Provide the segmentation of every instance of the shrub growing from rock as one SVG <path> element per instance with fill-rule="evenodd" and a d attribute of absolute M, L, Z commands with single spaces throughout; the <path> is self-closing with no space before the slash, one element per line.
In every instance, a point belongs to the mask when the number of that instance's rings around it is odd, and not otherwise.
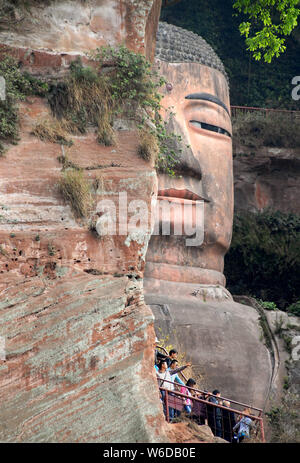
<path fill-rule="evenodd" d="M 27 73 L 22 73 L 19 68 L 16 60 L 10 56 L 6 56 L 0 62 L 0 74 L 5 80 L 5 99 L 0 101 L 0 155 L 3 155 L 5 148 L 5 144 L 13 143 L 17 143 L 18 139 L 19 128 L 18 105 L 17 107 L 18 102 L 24 100 L 26 96 L 31 94 L 41 96 L 45 95 L 48 89 L 48 85 L 35 78 Z"/>
<path fill-rule="evenodd" d="M 287 308 L 287 312 L 291 313 L 292 314 L 300 317 L 300 300 L 298 300 L 298 301 L 292 304 Z"/>
<path fill-rule="evenodd" d="M 70 204 L 74 212 L 77 217 L 82 218 L 87 215 L 91 205 L 91 197 L 89 183 L 84 177 L 82 170 L 72 168 L 62 172 L 61 177 L 59 184 L 59 190 L 66 202 Z"/>
<path fill-rule="evenodd" d="M 139 155 L 144 159 L 152 163 L 156 163 L 158 158 L 159 150 L 157 139 L 155 135 L 149 131 L 145 129 L 141 131 L 140 136 L 140 141 L 139 145 L 138 150 Z"/>

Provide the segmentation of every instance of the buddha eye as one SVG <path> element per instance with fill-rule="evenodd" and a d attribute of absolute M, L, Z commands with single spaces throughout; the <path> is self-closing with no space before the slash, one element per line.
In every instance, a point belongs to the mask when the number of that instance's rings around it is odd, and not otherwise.
<path fill-rule="evenodd" d="M 192 126 L 206 130 L 211 131 L 225 135 L 231 138 L 231 134 L 226 130 L 220 127 L 202 122 L 195 120 L 191 120 L 189 121 Z"/>

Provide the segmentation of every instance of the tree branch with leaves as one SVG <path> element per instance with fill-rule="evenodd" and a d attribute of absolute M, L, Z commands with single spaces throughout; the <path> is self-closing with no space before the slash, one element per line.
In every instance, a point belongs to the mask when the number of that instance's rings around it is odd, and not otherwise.
<path fill-rule="evenodd" d="M 297 20 L 300 13 L 299 4 L 300 0 L 233 0 L 233 8 L 236 12 L 235 15 L 241 14 L 245 15 L 245 20 L 239 25 L 239 29 L 242 36 L 245 36 L 247 48 L 256 60 L 264 59 L 264 61 L 270 63 L 274 57 L 279 57 L 286 49 L 285 42 L 287 37 L 298 25 Z M 181 0 L 163 0 L 163 7 L 168 7 L 180 2 Z"/>
<path fill-rule="evenodd" d="M 239 27 L 240 34 L 246 37 L 246 41 L 247 49 L 252 52 L 254 59 L 259 60 L 263 57 L 266 62 L 271 62 L 273 57 L 277 57 L 286 50 L 285 42 L 286 36 L 290 35 L 293 30 L 297 25 L 297 20 L 300 10 L 297 6 L 300 0 L 238 0 L 233 3 L 233 8 L 239 12 L 248 16 L 249 20 L 241 23 Z"/>

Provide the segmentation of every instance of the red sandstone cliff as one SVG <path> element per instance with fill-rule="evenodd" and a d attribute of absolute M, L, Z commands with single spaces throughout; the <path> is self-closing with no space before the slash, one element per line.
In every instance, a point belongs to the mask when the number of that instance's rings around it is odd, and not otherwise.
<path fill-rule="evenodd" d="M 20 107 L 20 142 L 15 146 L 10 146 L 5 156 L 0 158 L 1 210 L 0 233 L 0 334 L 5 343 L 6 360 L 0 362 L 0 393 L 1 411 L 0 440 L 6 442 L 157 442 L 168 440 L 164 431 L 165 424 L 153 369 L 153 315 L 143 302 L 142 281 L 145 254 L 150 234 L 149 228 L 140 236 L 122 236 L 98 238 L 89 230 L 87 220 L 77 218 L 59 193 L 58 185 L 62 167 L 57 157 L 67 153 L 68 159 L 83 170 L 85 179 L 91 187 L 94 205 L 99 199 L 116 197 L 119 191 L 128 193 L 128 199 L 142 199 L 150 207 L 152 197 L 156 192 L 156 174 L 150 164 L 137 156 L 137 133 L 130 129 L 118 131 L 116 146 L 106 147 L 98 144 L 92 129 L 85 135 L 72 137 L 74 145 L 64 151 L 62 145 L 41 141 L 30 133 L 36 123 L 49 116 L 49 106 L 40 98 L 28 98 Z M 22 20 L 0 33 L 1 46 L 20 58 L 24 68 L 37 75 L 59 76 L 65 72 L 68 64 L 75 56 L 104 43 L 119 43 L 124 40 L 129 47 L 151 56 L 161 1 L 144 0 L 139 3 L 139 15 L 134 1 L 95 1 L 82 2 L 76 1 L 50 2 L 50 6 L 33 4 L 29 15 L 24 11 L 15 12 Z"/>

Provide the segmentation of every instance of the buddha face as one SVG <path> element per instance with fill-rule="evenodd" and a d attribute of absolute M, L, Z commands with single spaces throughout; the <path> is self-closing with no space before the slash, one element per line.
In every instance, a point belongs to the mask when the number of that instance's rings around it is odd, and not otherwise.
<path fill-rule="evenodd" d="M 172 201 L 193 202 L 195 208 L 197 199 L 204 201 L 204 239 L 201 244 L 194 246 L 187 246 L 187 235 L 152 236 L 148 251 L 146 277 L 151 277 L 174 281 L 209 284 L 225 284 L 223 273 L 224 256 L 230 244 L 232 228 L 233 208 L 232 143 L 232 134 L 228 85 L 224 76 L 220 71 L 198 63 L 168 63 L 159 61 L 160 72 L 168 81 L 162 103 L 164 110 L 164 117 L 168 124 L 169 130 L 182 137 L 180 159 L 176 167 L 176 174 L 174 178 L 164 174 L 159 174 L 158 187 L 158 198 Z"/>

